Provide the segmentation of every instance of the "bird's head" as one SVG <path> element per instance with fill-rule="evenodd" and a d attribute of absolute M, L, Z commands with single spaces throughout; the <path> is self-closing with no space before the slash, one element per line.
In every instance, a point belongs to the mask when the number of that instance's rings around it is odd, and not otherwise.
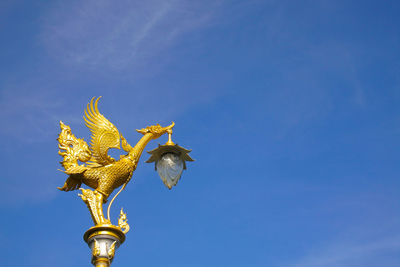
<path fill-rule="evenodd" d="M 161 127 L 159 124 L 153 125 L 136 131 L 144 135 L 149 133 L 153 135 L 152 139 L 156 139 L 166 133 L 172 133 L 172 128 L 173 128 L 175 124 L 173 121 L 170 126 L 165 127 Z"/>

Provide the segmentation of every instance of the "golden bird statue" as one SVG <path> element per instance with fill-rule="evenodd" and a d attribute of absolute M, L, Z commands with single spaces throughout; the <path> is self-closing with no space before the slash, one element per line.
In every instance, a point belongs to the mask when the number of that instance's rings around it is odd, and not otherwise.
<path fill-rule="evenodd" d="M 133 148 L 125 139 L 114 125 L 99 112 L 98 107 L 98 102 L 101 97 L 94 98 L 88 103 L 84 118 L 86 125 L 91 130 L 91 141 L 90 146 L 82 139 L 77 138 L 73 135 L 69 126 L 60 121 L 61 131 L 58 138 L 60 152 L 59 153 L 63 158 L 61 164 L 65 170 L 63 172 L 69 175 L 63 186 L 58 188 L 63 191 L 69 191 L 79 189 L 82 191 L 81 197 L 88 207 L 96 225 L 106 224 L 110 224 L 109 215 L 110 206 L 115 197 L 111 202 L 108 208 L 108 219 L 104 219 L 102 205 L 116 188 L 123 186 L 119 192 L 122 191 L 130 180 L 137 166 L 140 157 L 144 149 L 148 142 L 161 136 L 166 133 L 171 134 L 174 123 L 166 127 L 161 127 L 159 124 L 147 127 L 137 131 L 144 135 Z M 122 155 L 118 161 L 108 155 L 108 149 L 113 148 L 119 149 L 122 148 L 128 154 Z M 96 190 L 93 190 L 80 188 L 82 183 Z M 78 161 L 83 162 L 80 165 Z"/>

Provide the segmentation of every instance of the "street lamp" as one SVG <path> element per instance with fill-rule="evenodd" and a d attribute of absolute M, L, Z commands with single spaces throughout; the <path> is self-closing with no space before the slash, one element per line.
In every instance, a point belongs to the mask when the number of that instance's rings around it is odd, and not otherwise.
<path fill-rule="evenodd" d="M 155 149 L 147 152 L 152 155 L 145 163 L 150 163 L 155 162 L 155 168 L 164 184 L 170 189 L 177 184 L 183 172 L 186 168 L 186 161 L 194 161 L 188 154 L 191 150 L 186 149 L 172 142 L 172 128 L 166 132 L 168 132 L 168 141 L 164 145 L 160 145 Z"/>
<path fill-rule="evenodd" d="M 151 156 L 147 162 L 156 162 L 156 169 L 164 183 L 169 189 L 176 185 L 183 171 L 186 167 L 185 161 L 194 161 L 187 154 L 191 151 L 174 144 L 171 139 L 173 124 L 163 127 L 158 124 L 146 127 L 137 131 L 144 136 L 132 147 L 113 124 L 98 111 L 98 103 L 100 98 L 93 98 L 87 106 L 84 118 L 86 125 L 91 131 L 91 141 L 89 145 L 82 139 L 75 137 L 69 126 L 60 121 L 61 131 L 58 138 L 59 155 L 63 157 L 61 164 L 64 169 L 63 172 L 69 176 L 63 186 L 58 188 L 63 191 L 82 190 L 80 196 L 89 209 L 94 225 L 85 232 L 84 239 L 92 251 L 92 264 L 97 267 L 109 267 L 114 258 L 116 249 L 126 240 L 126 234 L 130 229 L 125 212 L 121 209 L 117 225 L 113 225 L 110 216 L 110 209 L 113 202 L 119 194 L 126 186 L 131 179 L 144 149 L 150 141 L 158 138 L 168 132 L 169 137 L 167 143 L 149 152 Z M 108 155 L 108 150 L 112 148 L 123 149 L 126 153 L 117 160 Z M 109 202 L 106 217 L 103 211 L 103 206 L 116 188 L 121 188 Z M 81 188 L 82 183 L 95 190 Z"/>

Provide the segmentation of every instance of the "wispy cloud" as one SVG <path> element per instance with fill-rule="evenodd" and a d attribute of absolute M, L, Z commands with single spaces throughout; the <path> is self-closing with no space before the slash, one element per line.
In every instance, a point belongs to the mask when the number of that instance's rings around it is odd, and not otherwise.
<path fill-rule="evenodd" d="M 38 158 L 36 152 L 29 147 L 41 147 L 43 155 L 54 155 L 54 163 L 58 162 L 56 138 L 59 130 L 58 121 L 61 120 L 70 125 L 77 136 L 87 138 L 88 130 L 83 127 L 82 112 L 90 97 L 103 95 L 107 102 L 101 103 L 101 109 L 105 114 L 126 135 L 130 136 L 123 128 L 129 126 L 131 131 L 149 124 L 166 121 L 170 122 L 191 106 L 213 100 L 218 94 L 212 88 L 204 89 L 195 95 L 189 94 L 183 86 L 168 87 L 168 95 L 164 95 L 166 89 L 156 84 L 151 84 L 152 88 L 145 90 L 133 85 L 132 79 L 125 79 L 123 83 L 118 79 L 106 79 L 110 86 L 122 86 L 129 87 L 128 91 L 111 91 L 109 87 L 98 89 L 93 86 L 102 76 L 97 74 L 88 78 L 84 74 L 111 70 L 114 74 L 132 72 L 132 68 L 142 68 L 147 71 L 157 65 L 159 61 L 173 45 L 182 40 L 184 35 L 207 26 L 211 20 L 219 2 L 206 1 L 199 3 L 192 3 L 188 1 L 130 1 L 88 0 L 86 1 L 60 1 L 47 9 L 42 16 L 40 31 L 38 34 L 41 47 L 51 58 L 45 56 L 33 64 L 29 70 L 15 73 L 13 78 L 2 81 L 0 95 L 0 124 L 6 126 L 0 128 L 0 138 L 13 141 L 2 144 L 6 150 L 12 151 L 12 155 L 3 155 L 3 174 L 0 185 L 6 192 L 3 197 L 10 203 L 14 204 L 47 200 L 52 198 L 56 192 L 54 188 L 62 182 L 55 180 L 56 164 L 39 179 L 31 177 L 32 169 L 21 170 L 15 178 L 16 162 L 21 159 L 16 155 L 24 155 L 32 166 L 43 166 L 45 160 L 44 156 Z M 119 116 L 115 122 L 109 112 L 104 112 L 103 108 L 112 105 L 114 114 L 142 114 L 139 119 L 132 116 Z M 178 100 L 181 105 L 169 105 Z M 136 104 L 132 106 L 132 97 Z"/>
<path fill-rule="evenodd" d="M 6 86 L 3 91 L 0 91 L 0 108 L 2 112 L 0 114 L 0 123 L 7 126 L 0 128 L 0 135 L 11 137 L 23 143 L 30 143 L 41 142 L 52 136 L 58 127 L 58 122 L 60 119 L 67 120 L 71 123 L 76 123 L 80 121 L 80 116 L 74 116 L 76 111 L 71 112 L 68 99 L 58 96 L 60 92 L 53 91 L 49 89 L 39 90 L 30 90 L 26 88 L 37 87 L 41 86 L 34 81 L 30 86 L 25 84 L 18 84 L 12 87 Z M 80 114 L 77 109 L 75 114 Z"/>
<path fill-rule="evenodd" d="M 202 1 L 198 3 L 178 0 L 166 1 L 155 0 L 147 1 L 122 1 L 100 0 L 89 0 L 85 1 L 62 1 L 49 10 L 44 19 L 43 28 L 41 39 L 46 48 L 52 56 L 66 64 L 75 65 L 82 67 L 95 68 L 100 66 L 107 69 L 122 69 L 132 65 L 143 64 L 143 61 L 152 57 L 159 57 L 160 53 L 177 41 L 183 34 L 205 26 L 211 21 L 212 16 L 215 11 L 219 1 Z"/>
<path fill-rule="evenodd" d="M 387 262 L 382 261 L 382 257 L 376 257 L 388 254 L 398 254 L 400 247 L 400 235 L 394 235 L 396 236 L 381 237 L 377 239 L 373 239 L 358 241 L 350 240 L 335 243 L 325 248 L 317 249 L 299 260 L 295 263 L 287 266 L 294 267 L 349 267 L 364 266 L 362 267 L 371 266 L 390 266 L 389 262 L 394 259 L 386 257 Z M 379 258 L 380 262 L 374 262 L 373 259 L 376 259 Z"/>
<path fill-rule="evenodd" d="M 18 139 L 22 139 L 28 142 L 34 142 L 36 135 L 48 136 L 47 127 L 43 127 L 51 121 L 56 121 L 56 115 L 55 111 L 60 108 L 60 102 L 45 95 L 32 92 L 21 93 L 17 95 L 15 94 L 16 90 L 9 89 L 0 92 L 0 108 L 2 111 L 0 114 L 0 121 L 3 125 L 7 125 L 7 127 L 0 127 L 0 134 L 14 137 Z M 34 133 L 31 135 L 26 133 L 28 131 Z"/>
<path fill-rule="evenodd" d="M 51 61 L 39 61 L 34 68 L 42 70 L 25 78 L 20 74 L 14 74 L 18 77 L 11 81 L 4 81 L 0 93 L 0 123 L 7 126 L 0 129 L 0 134 L 13 137 L 25 142 L 33 142 L 47 138 L 57 127 L 57 121 L 61 119 L 69 123 L 80 123 L 83 106 L 77 103 L 77 95 L 70 92 L 79 90 L 65 85 L 65 77 L 80 77 L 69 86 L 83 88 L 79 82 L 89 80 L 81 73 L 87 70 L 105 71 L 112 70 L 116 73 L 120 70 L 129 70 L 140 67 L 142 63 L 149 65 L 143 69 L 148 71 L 156 66 L 152 60 L 158 61 L 170 46 L 179 41 L 184 34 L 202 28 L 210 23 L 219 5 L 219 1 L 205 1 L 198 4 L 180 0 L 164 1 L 155 0 L 147 1 L 133 1 L 88 0 L 84 1 L 59 1 L 43 13 L 41 29 L 39 35 L 40 43 L 51 56 Z M 132 89 L 131 93 L 138 99 L 150 99 L 162 108 L 166 105 L 173 116 L 188 107 L 182 105 L 171 108 L 166 97 L 154 97 L 163 93 L 164 88 L 154 88 L 150 91 Z M 192 104 L 203 100 L 200 94 L 194 97 L 181 91 L 185 88 L 168 88 L 171 94 L 189 98 L 180 102 Z M 105 93 L 99 90 L 88 93 L 85 86 L 84 91 L 79 93 L 84 99 L 83 104 L 92 96 Z M 143 111 L 145 105 L 139 100 L 133 111 L 150 113 Z M 212 99 L 216 93 L 201 92 Z M 30 135 L 26 136 L 26 129 L 30 130 Z M 60 68 L 58 63 L 68 65 Z M 133 81 L 125 81 L 125 86 Z M 123 96 L 121 101 L 128 101 Z M 167 113 L 164 111 L 156 116 Z M 163 120 L 165 116 L 158 119 Z"/>

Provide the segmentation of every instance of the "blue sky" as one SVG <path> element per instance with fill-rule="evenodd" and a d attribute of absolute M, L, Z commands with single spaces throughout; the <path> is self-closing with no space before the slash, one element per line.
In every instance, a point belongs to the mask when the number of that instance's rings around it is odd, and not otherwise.
<path fill-rule="evenodd" d="M 55 189 L 66 180 L 66 175 L 58 171 L 60 158 L 57 154 L 58 120 L 65 121 L 77 136 L 89 139 L 89 130 L 84 126 L 82 117 L 85 106 L 92 97 L 101 95 L 100 110 L 133 145 L 141 136 L 133 130 L 152 124 L 176 122 L 173 140 L 182 146 L 193 149 L 191 156 L 197 161 L 190 163 L 177 187 L 170 191 L 165 187 L 152 166 L 144 163 L 148 156 L 143 156 L 131 182 L 113 205 L 112 216 L 116 218 L 121 206 L 127 213 L 131 229 L 124 244 L 118 251 L 113 266 L 265 266 L 288 267 L 355 267 L 400 266 L 400 107 L 400 32 L 399 3 L 395 1 L 170 1 L 114 1 L 108 0 L 72 1 L 5 1 L 0 2 L 0 94 L 1 204 L 0 244 L 3 266 L 89 266 L 90 253 L 81 236 L 92 224 L 88 211 L 75 192 L 61 192 Z M 150 150 L 167 140 L 163 138 L 150 143 L 146 150 Z"/>

